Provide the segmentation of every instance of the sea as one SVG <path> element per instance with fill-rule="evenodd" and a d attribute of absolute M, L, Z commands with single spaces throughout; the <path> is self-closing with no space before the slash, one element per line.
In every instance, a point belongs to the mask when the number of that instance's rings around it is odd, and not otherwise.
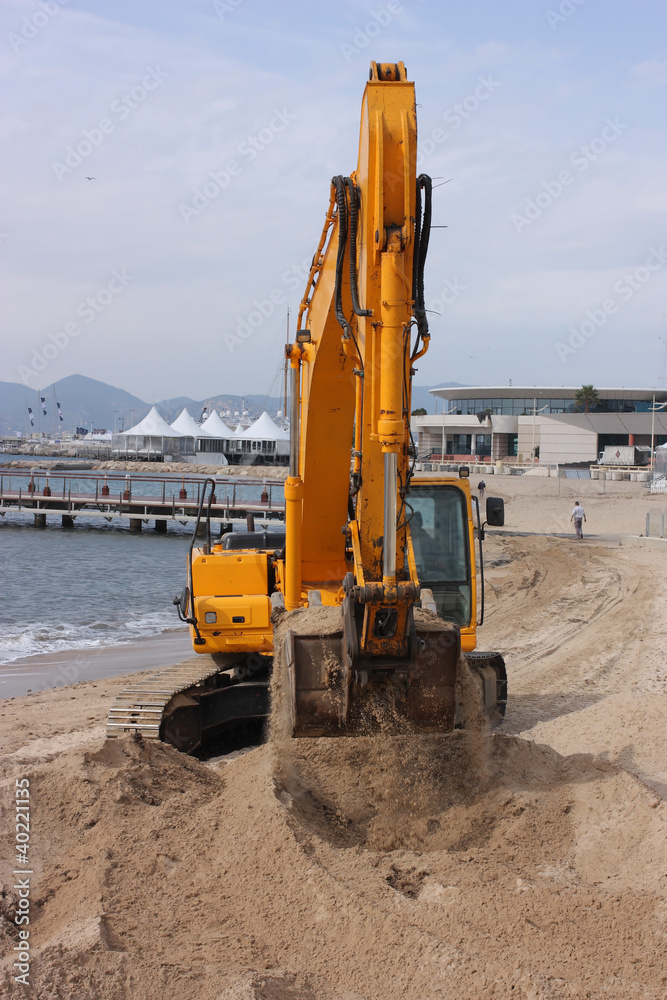
<path fill-rule="evenodd" d="M 173 599 L 186 585 L 186 561 L 194 525 L 169 521 L 167 534 L 157 534 L 150 521 L 141 533 L 130 534 L 128 520 L 118 519 L 108 522 L 102 517 L 77 517 L 74 528 L 62 529 L 59 516 L 49 517 L 45 528 L 35 528 L 32 517 L 8 512 L 0 520 L 0 664 L 7 664 L 32 655 L 125 644 L 142 637 L 153 637 L 185 626 L 179 621 Z M 54 495 L 59 487 L 55 473 L 50 476 Z M 141 483 L 140 493 L 148 493 L 147 484 Z M 243 530 L 246 522 L 238 522 L 234 527 Z M 249 485 L 244 488 L 244 498 L 253 488 Z M 156 496 L 162 484 L 154 483 Z M 256 521 L 258 528 L 266 526 L 263 521 Z"/>

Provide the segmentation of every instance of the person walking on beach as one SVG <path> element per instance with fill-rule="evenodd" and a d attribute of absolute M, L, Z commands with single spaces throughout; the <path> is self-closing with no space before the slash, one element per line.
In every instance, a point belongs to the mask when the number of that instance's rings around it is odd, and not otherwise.
<path fill-rule="evenodd" d="M 583 539 L 583 534 L 582 523 L 586 521 L 586 515 L 583 507 L 578 500 L 577 500 L 573 509 L 571 517 L 571 522 L 573 522 L 577 539 Z"/>
<path fill-rule="evenodd" d="M 478 487 L 479 497 L 481 499 L 483 499 L 486 486 L 485 482 L 482 480 L 478 483 Z"/>

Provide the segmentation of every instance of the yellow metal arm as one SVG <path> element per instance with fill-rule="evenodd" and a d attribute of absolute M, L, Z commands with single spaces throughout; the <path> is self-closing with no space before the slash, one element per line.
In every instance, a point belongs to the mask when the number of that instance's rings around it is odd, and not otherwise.
<path fill-rule="evenodd" d="M 409 477 L 411 355 L 423 354 L 428 342 L 426 335 L 412 347 L 416 252 L 420 225 L 416 168 L 417 135 L 414 85 L 408 81 L 403 64 L 373 64 L 363 98 L 357 170 L 348 178 L 334 178 L 326 219 L 300 309 L 296 344 L 289 348 L 292 365 L 297 350 L 300 358 L 299 459 L 301 535 L 301 593 L 318 588 L 326 603 L 339 603 L 342 578 L 356 565 L 357 575 L 393 588 L 408 576 L 405 570 L 406 529 L 396 525 Z M 345 531 L 349 518 L 356 521 L 358 560 L 351 561 Z M 350 509 L 350 470 L 352 474 L 353 509 Z M 293 590 L 287 605 L 293 607 Z"/>

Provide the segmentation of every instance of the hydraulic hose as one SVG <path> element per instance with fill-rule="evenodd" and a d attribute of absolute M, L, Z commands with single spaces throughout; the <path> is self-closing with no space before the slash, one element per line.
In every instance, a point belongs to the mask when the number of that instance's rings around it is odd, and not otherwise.
<path fill-rule="evenodd" d="M 350 325 L 345 316 L 342 305 L 342 279 L 346 242 L 347 244 L 348 226 L 347 199 L 345 187 L 345 178 L 341 175 L 337 175 L 332 178 L 332 183 L 335 187 L 338 218 L 338 244 L 335 273 L 335 312 L 337 320 L 344 332 L 344 336 L 351 337 Z"/>
<path fill-rule="evenodd" d="M 417 328 L 419 337 L 423 338 L 428 335 L 428 325 L 424 297 L 424 273 L 429 241 L 432 215 L 432 180 L 428 175 L 422 174 L 417 178 L 416 197 L 416 212 L 413 269 L 413 285 L 414 315 L 417 322 Z M 422 216 L 422 191 L 424 192 Z"/>
<path fill-rule="evenodd" d="M 350 286 L 351 296 L 354 313 L 358 316 L 372 316 L 372 310 L 362 309 L 359 301 L 358 292 L 357 253 L 357 236 L 359 201 L 359 193 L 357 187 L 351 178 L 347 177 L 343 180 L 349 191 L 349 248 Z"/>

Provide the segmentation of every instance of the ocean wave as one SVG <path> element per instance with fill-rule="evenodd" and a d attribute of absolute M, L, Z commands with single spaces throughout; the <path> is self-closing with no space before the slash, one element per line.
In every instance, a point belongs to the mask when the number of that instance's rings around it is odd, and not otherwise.
<path fill-rule="evenodd" d="M 121 622 L 107 622 L 90 620 L 85 623 L 23 623 L 4 625 L 0 637 L 0 664 L 7 664 L 32 655 L 125 644 L 138 638 L 156 636 L 180 627 L 175 613 L 154 612 Z"/>

